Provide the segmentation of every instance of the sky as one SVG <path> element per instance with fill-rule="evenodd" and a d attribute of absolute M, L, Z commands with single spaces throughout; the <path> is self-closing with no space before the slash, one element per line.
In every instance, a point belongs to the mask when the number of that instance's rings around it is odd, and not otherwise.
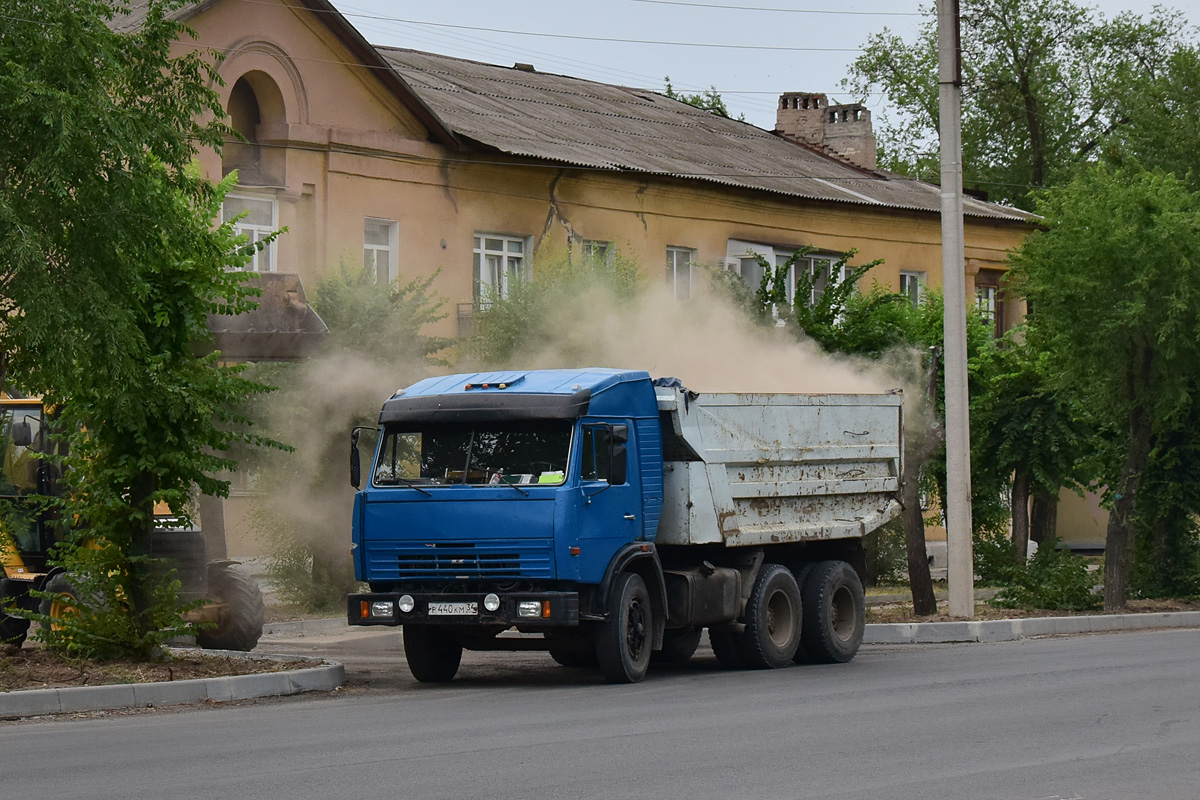
<path fill-rule="evenodd" d="M 856 100 L 839 86 L 867 36 L 886 27 L 910 40 L 922 20 L 920 0 L 443 0 L 439 3 L 410 0 L 333 0 L 334 4 L 372 44 L 405 47 L 508 66 L 518 62 L 531 63 L 537 70 L 662 91 L 667 75 L 678 91 L 699 92 L 715 86 L 732 114 L 767 130 L 774 128 L 776 100 L 785 92 L 824 92 L 837 102 Z M 1124 10 L 1144 14 L 1156 4 L 1150 0 L 1093 0 L 1084 3 L 1110 17 Z M 1183 12 L 1190 25 L 1200 24 L 1200 0 L 1161 0 L 1161 4 Z M 868 98 L 868 107 L 876 107 L 881 98 Z"/>

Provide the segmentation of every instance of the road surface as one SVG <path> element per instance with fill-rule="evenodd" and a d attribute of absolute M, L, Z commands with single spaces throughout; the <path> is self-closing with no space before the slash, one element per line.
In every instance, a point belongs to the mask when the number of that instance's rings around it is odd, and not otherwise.
<path fill-rule="evenodd" d="M 686 668 L 654 672 L 638 686 L 608 686 L 591 672 L 556 667 L 542 654 L 520 654 L 506 667 L 494 655 L 468 654 L 458 681 L 442 686 L 417 685 L 398 663 L 394 631 L 325 645 L 354 655 L 355 686 L 333 695 L 205 709 L 0 724 L 4 797 L 103 800 L 142 797 L 254 800 L 269 798 L 454 798 L 681 798 L 779 798 L 1013 800 L 1194 800 L 1200 796 L 1200 630 L 1174 630 L 966 645 L 864 647 L 852 664 L 733 673 L 719 669 L 708 650 Z"/>

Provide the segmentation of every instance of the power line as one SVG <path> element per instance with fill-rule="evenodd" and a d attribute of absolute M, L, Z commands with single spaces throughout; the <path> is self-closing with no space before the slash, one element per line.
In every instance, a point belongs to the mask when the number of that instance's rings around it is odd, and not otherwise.
<path fill-rule="evenodd" d="M 681 6 L 685 7 L 785 13 L 809 14 L 814 15 L 903 16 L 910 17 L 928 16 L 919 12 L 872 11 L 801 9 L 729 5 L 712 3 L 686 2 L 679 0 L 630 0 L 634 2 L 661 5 Z"/>
<path fill-rule="evenodd" d="M 706 43 L 632 39 L 537 32 L 424 21 L 382 15 L 353 12 L 325 11 L 317 9 L 308 9 L 314 13 L 339 13 L 343 16 L 364 19 L 379 20 L 424 26 L 519 36 L 613 43 L 684 47 L 762 51 L 795 52 L 861 52 L 861 48 L 774 46 L 770 45 L 741 45 L 721 43 Z M 274 5 L 266 0 L 240 0 L 247 3 Z"/>

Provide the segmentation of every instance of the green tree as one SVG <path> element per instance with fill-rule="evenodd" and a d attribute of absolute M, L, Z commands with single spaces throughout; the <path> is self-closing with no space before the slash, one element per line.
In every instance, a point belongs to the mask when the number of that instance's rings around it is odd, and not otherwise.
<path fill-rule="evenodd" d="M 1143 18 L 1128 12 L 1109 19 L 1072 0 L 963 0 L 960 7 L 963 81 L 962 137 L 965 187 L 986 190 L 993 198 L 1031 208 L 1030 191 L 1067 179 L 1079 164 L 1094 156 L 1107 137 L 1130 120 L 1120 110 L 1132 78 L 1158 76 L 1181 43 L 1186 19 L 1180 14 L 1157 6 Z M 844 85 L 861 96 L 882 89 L 889 105 L 879 132 L 882 166 L 921 178 L 936 179 L 938 111 L 936 18 L 930 13 L 912 43 L 887 29 L 869 36 Z"/>
<path fill-rule="evenodd" d="M 1126 78 L 1127 89 L 1120 93 L 1117 105 L 1117 116 L 1124 123 L 1115 129 L 1104 149 L 1104 154 L 1113 162 L 1118 164 L 1133 160 L 1148 168 L 1158 167 L 1187 181 L 1193 191 L 1200 190 L 1200 52 L 1194 47 L 1183 47 L 1172 53 L 1164 66 L 1151 76 L 1132 70 Z"/>
<path fill-rule="evenodd" d="M 1009 485 L 1012 555 L 1023 565 L 1031 535 L 1029 508 L 1031 495 L 1056 498 L 1061 486 L 1077 484 L 1080 460 L 1095 441 L 1083 415 L 1062 387 L 1051 386 L 1050 355 L 1025 343 L 1022 332 L 1011 332 L 999 346 L 980 350 L 970 366 L 973 387 L 970 412 L 973 458 L 972 482 L 993 487 Z"/>
<path fill-rule="evenodd" d="M 707 90 L 700 93 L 687 93 L 676 91 L 671 82 L 670 76 L 668 76 L 664 78 L 665 86 L 664 94 L 668 97 L 725 118 L 731 118 L 729 111 L 720 93 L 712 86 Z M 744 115 L 739 115 L 738 120 L 744 122 Z"/>
<path fill-rule="evenodd" d="M 256 441 L 229 409 L 247 395 L 263 390 L 211 356 L 196 358 L 192 345 L 205 338 L 208 313 L 237 313 L 251 307 L 251 297 L 235 268 L 251 248 L 235 239 L 231 224 L 214 226 L 224 189 L 202 180 L 189 166 L 199 146 L 219 147 L 224 130 L 213 65 L 196 53 L 172 56 L 171 45 L 188 30 L 166 17 L 175 4 L 153 0 L 138 31 L 120 35 L 106 24 L 123 6 L 106 0 L 10 0 L 0 30 L 0 241 L 0 349 L 7 355 L 10 382 L 63 405 L 62 422 L 70 446 L 63 516 L 86 526 L 104 562 L 91 568 L 118 581 L 107 608 L 129 620 L 117 637 L 97 644 L 101 651 L 150 655 L 161 638 L 163 595 L 147 560 L 154 501 L 162 500 L 181 510 L 193 485 L 210 494 L 224 494 L 228 485 L 213 476 L 233 464 L 223 455 L 235 441 Z"/>
<path fill-rule="evenodd" d="M 1087 170 L 1065 187 L 1042 195 L 1038 204 L 1046 229 L 1030 236 L 1014 258 L 1019 286 L 1034 308 L 1029 329 L 1030 341 L 1048 355 L 1048 368 L 1097 424 L 1117 432 L 1103 471 L 1111 511 L 1107 530 L 1104 602 L 1106 610 L 1123 609 L 1135 556 L 1134 535 L 1137 516 L 1146 514 L 1142 500 L 1142 478 L 1153 457 L 1153 446 L 1169 447 L 1166 435 L 1185 419 L 1200 376 L 1200 291 L 1195 266 L 1200 260 L 1200 195 L 1192 194 L 1181 181 L 1161 171 L 1145 171 L 1135 166 L 1116 169 L 1100 165 Z"/>

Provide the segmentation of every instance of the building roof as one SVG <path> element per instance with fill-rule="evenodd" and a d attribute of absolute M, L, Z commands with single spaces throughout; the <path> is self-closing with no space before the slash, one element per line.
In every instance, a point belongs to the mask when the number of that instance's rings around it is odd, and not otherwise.
<path fill-rule="evenodd" d="M 517 67 L 504 67 L 401 48 L 376 47 L 381 54 L 462 142 L 473 142 L 490 151 L 592 169 L 613 170 L 711 182 L 735 188 L 815 200 L 940 213 L 940 187 L 883 171 L 867 171 L 752 125 L 719 116 L 649 90 L 607 84 Z M 971 216 L 1026 223 L 1035 218 L 1026 212 L 964 196 L 964 212 Z"/>
<path fill-rule="evenodd" d="M 429 129 L 431 138 L 451 147 L 474 145 L 485 151 L 589 169 L 664 176 L 811 200 L 925 212 L 940 213 L 940 187 L 881 170 L 868 171 L 744 122 L 724 118 L 655 92 L 514 67 L 505 67 L 408 49 L 369 46 L 358 31 L 326 0 L 299 0 L 324 21 L 361 61 L 369 67 Z M 964 196 L 963 205 L 966 216 L 1030 224 L 1037 217 L 1021 210 Z M 149 0 L 130 0 L 130 11 L 113 19 L 109 26 L 119 31 L 133 31 L 144 21 Z M 170 16 L 184 21 L 221 0 L 199 0 L 179 6 Z"/>

